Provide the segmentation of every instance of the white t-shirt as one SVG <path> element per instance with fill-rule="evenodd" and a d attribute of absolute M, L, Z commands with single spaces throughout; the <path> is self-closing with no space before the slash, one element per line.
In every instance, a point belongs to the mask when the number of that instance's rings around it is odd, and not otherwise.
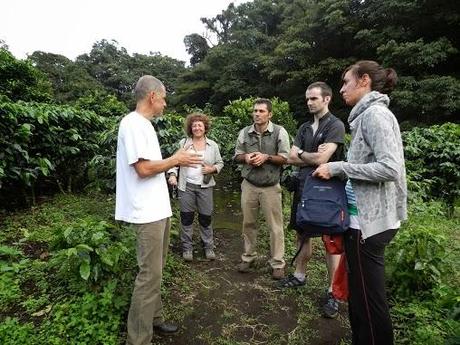
<path fill-rule="evenodd" d="M 198 166 L 185 167 L 186 171 L 186 182 L 197 185 L 201 185 L 203 182 L 203 180 L 202 165 L 196 165 Z M 204 150 L 200 151 L 193 151 L 198 154 L 200 154 L 203 158 L 205 152 Z"/>
<path fill-rule="evenodd" d="M 120 124 L 118 135 L 116 163 L 117 167 L 116 176 L 116 200 L 115 219 L 137 224 L 149 223 L 170 217 L 172 214 L 166 180 L 164 173 L 160 173 L 149 177 L 142 178 L 138 176 L 133 164 L 137 162 L 140 158 L 147 160 L 162 160 L 162 157 L 156 133 L 154 128 L 150 121 L 136 112 L 132 112 L 123 118 Z"/>

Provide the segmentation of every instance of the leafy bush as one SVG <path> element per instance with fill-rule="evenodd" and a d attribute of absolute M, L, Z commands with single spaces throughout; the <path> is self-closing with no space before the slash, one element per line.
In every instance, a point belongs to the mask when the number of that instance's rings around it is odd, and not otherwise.
<path fill-rule="evenodd" d="M 225 107 L 223 112 L 225 116 L 227 116 L 234 122 L 236 127 L 240 129 L 253 123 L 252 119 L 253 105 L 256 98 L 252 97 L 251 98 L 241 99 L 231 101 L 230 104 Z M 290 112 L 288 103 L 283 101 L 276 97 L 271 99 L 273 116 L 271 121 L 284 127 L 290 135 L 295 135 L 297 126 L 295 121 Z"/>
<path fill-rule="evenodd" d="M 445 249 L 449 245 L 448 241 L 447 232 L 453 231 L 451 222 L 439 222 L 439 218 L 447 218 L 441 203 L 430 203 L 423 207 L 419 206 L 413 206 L 408 220 L 399 231 L 387 250 L 387 266 L 390 286 L 398 297 L 425 296 L 433 296 L 433 292 L 441 283 L 445 274 L 453 270 L 453 258 L 449 257 Z"/>
<path fill-rule="evenodd" d="M 106 129 L 96 135 L 96 141 L 99 147 L 99 151 L 91 159 L 88 164 L 88 175 L 89 183 L 86 187 L 87 190 L 109 192 L 114 192 L 116 183 L 115 177 L 116 173 L 116 148 L 119 123 L 122 117 L 109 117 L 106 122 Z"/>
<path fill-rule="evenodd" d="M 122 240 L 117 232 L 117 227 L 104 221 L 96 221 L 92 219 L 85 219 L 80 221 L 77 225 L 67 227 L 57 238 L 54 247 L 58 250 L 53 260 L 55 265 L 61 266 L 64 271 L 69 267 L 78 273 L 82 279 L 96 282 L 120 272 L 123 266 L 119 264 L 123 255 L 129 254 L 129 250 Z"/>
<path fill-rule="evenodd" d="M 179 140 L 185 136 L 184 125 L 184 117 L 176 113 L 169 113 L 154 119 L 154 126 L 156 130 L 162 153 L 162 155 L 164 158 L 172 155 L 179 147 Z"/>
<path fill-rule="evenodd" d="M 100 150 L 96 140 L 97 134 L 105 128 L 106 119 L 92 112 L 78 110 L 72 107 L 33 103 L 0 101 L 0 115 L 3 119 L 0 123 L 0 184 L 3 197 L 9 196 L 9 203 L 21 197 L 26 199 L 31 197 L 33 203 L 36 190 L 40 187 L 58 186 L 62 191 L 68 191 L 85 184 L 87 180 L 86 174 L 89 160 Z"/>
<path fill-rule="evenodd" d="M 115 96 L 102 93 L 96 91 L 96 92 L 89 94 L 79 98 L 75 103 L 76 108 L 88 111 L 92 111 L 101 116 L 108 117 L 118 117 L 128 113 L 128 109 L 125 104 L 119 101 Z"/>
<path fill-rule="evenodd" d="M 390 289 L 391 313 L 394 324 L 395 336 L 400 344 L 415 345 L 439 344 L 452 341 L 459 335 L 456 329 L 460 329 L 459 313 L 460 309 L 460 299 L 458 295 L 458 289 L 460 278 L 456 263 L 460 250 L 460 246 L 457 240 L 460 235 L 460 228 L 457 220 L 447 217 L 444 203 L 438 202 L 422 203 L 419 201 L 410 205 L 409 219 L 402 227 L 388 247 L 386 254 L 387 279 Z"/>
<path fill-rule="evenodd" d="M 7 50 L 0 46 L 0 95 L 6 96 L 11 100 L 16 101 L 20 100 L 27 101 L 47 101 L 51 100 L 52 94 L 52 89 L 51 84 L 43 73 L 34 67 L 30 62 L 18 60 Z"/>
<path fill-rule="evenodd" d="M 436 125 L 426 128 L 415 128 L 410 131 L 403 133 L 403 139 L 405 147 L 405 154 L 409 184 L 408 185 L 413 197 L 428 200 L 434 198 L 440 199 L 446 202 L 451 213 L 456 200 L 460 195 L 460 125 L 449 123 L 441 125 Z"/>

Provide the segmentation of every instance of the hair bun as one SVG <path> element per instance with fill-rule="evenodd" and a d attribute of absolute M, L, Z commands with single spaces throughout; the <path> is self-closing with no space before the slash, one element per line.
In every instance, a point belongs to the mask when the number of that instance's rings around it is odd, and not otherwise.
<path fill-rule="evenodd" d="M 386 78 L 383 90 L 385 93 L 390 93 L 395 87 L 397 83 L 398 77 L 396 71 L 392 68 L 386 68 L 385 70 L 386 74 Z"/>

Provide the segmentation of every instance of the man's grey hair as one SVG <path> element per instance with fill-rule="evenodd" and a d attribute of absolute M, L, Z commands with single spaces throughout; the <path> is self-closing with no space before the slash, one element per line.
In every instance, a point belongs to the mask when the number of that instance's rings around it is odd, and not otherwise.
<path fill-rule="evenodd" d="M 164 92 L 165 88 L 162 82 L 158 79 L 150 75 L 145 75 L 140 77 L 135 87 L 134 92 L 136 102 L 143 100 L 147 96 L 149 92 Z"/>

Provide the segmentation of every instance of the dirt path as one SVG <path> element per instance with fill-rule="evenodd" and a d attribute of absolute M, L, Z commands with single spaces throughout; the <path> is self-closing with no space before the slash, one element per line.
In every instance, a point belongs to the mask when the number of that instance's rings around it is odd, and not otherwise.
<path fill-rule="evenodd" d="M 280 291 L 274 288 L 270 275 L 263 269 L 244 274 L 237 272 L 234 266 L 238 263 L 242 244 L 239 233 L 231 229 L 217 229 L 215 235 L 218 251 L 216 260 L 211 262 L 200 259 L 201 253 L 195 253 L 195 261 L 188 266 L 199 278 L 194 285 L 199 288 L 191 290 L 188 296 L 182 296 L 172 303 L 180 303 L 187 312 L 183 320 L 179 334 L 171 337 L 155 337 L 154 342 L 160 344 L 220 344 L 224 345 L 237 344 L 341 344 L 340 340 L 346 338 L 347 330 L 343 324 L 346 317 L 345 309 L 341 311 L 341 316 L 336 320 L 323 319 L 319 314 L 321 305 L 317 292 L 307 288 L 294 291 Z M 299 308 L 316 310 L 313 319 Z M 299 299 L 311 300 L 307 305 L 299 304 Z M 179 255 L 179 248 L 175 248 L 174 252 Z"/>
<path fill-rule="evenodd" d="M 216 212 L 214 218 L 216 254 L 218 258 L 212 262 L 204 260 L 199 243 L 195 243 L 194 262 L 185 265 L 191 278 L 190 289 L 184 293 L 172 293 L 170 304 L 177 306 L 176 315 L 171 316 L 177 320 L 182 320 L 179 333 L 171 337 L 155 336 L 154 343 L 158 344 L 199 345 L 280 344 L 324 345 L 346 344 L 349 337 L 346 307 L 341 305 L 340 316 L 334 320 L 326 319 L 321 316 L 321 309 L 326 281 L 324 257 L 324 249 L 316 243 L 317 249 L 309 265 L 308 286 L 299 289 L 279 291 L 273 287 L 273 280 L 265 262 L 252 272 L 243 274 L 236 271 L 236 266 L 239 261 L 242 249 L 241 227 L 241 217 L 238 186 L 222 183 L 223 188 L 215 191 Z M 268 241 L 265 228 L 259 233 L 260 252 L 268 252 Z M 181 254 L 180 243 L 173 243 L 173 255 L 179 259 Z M 197 228 L 193 237 L 198 237 Z"/>

